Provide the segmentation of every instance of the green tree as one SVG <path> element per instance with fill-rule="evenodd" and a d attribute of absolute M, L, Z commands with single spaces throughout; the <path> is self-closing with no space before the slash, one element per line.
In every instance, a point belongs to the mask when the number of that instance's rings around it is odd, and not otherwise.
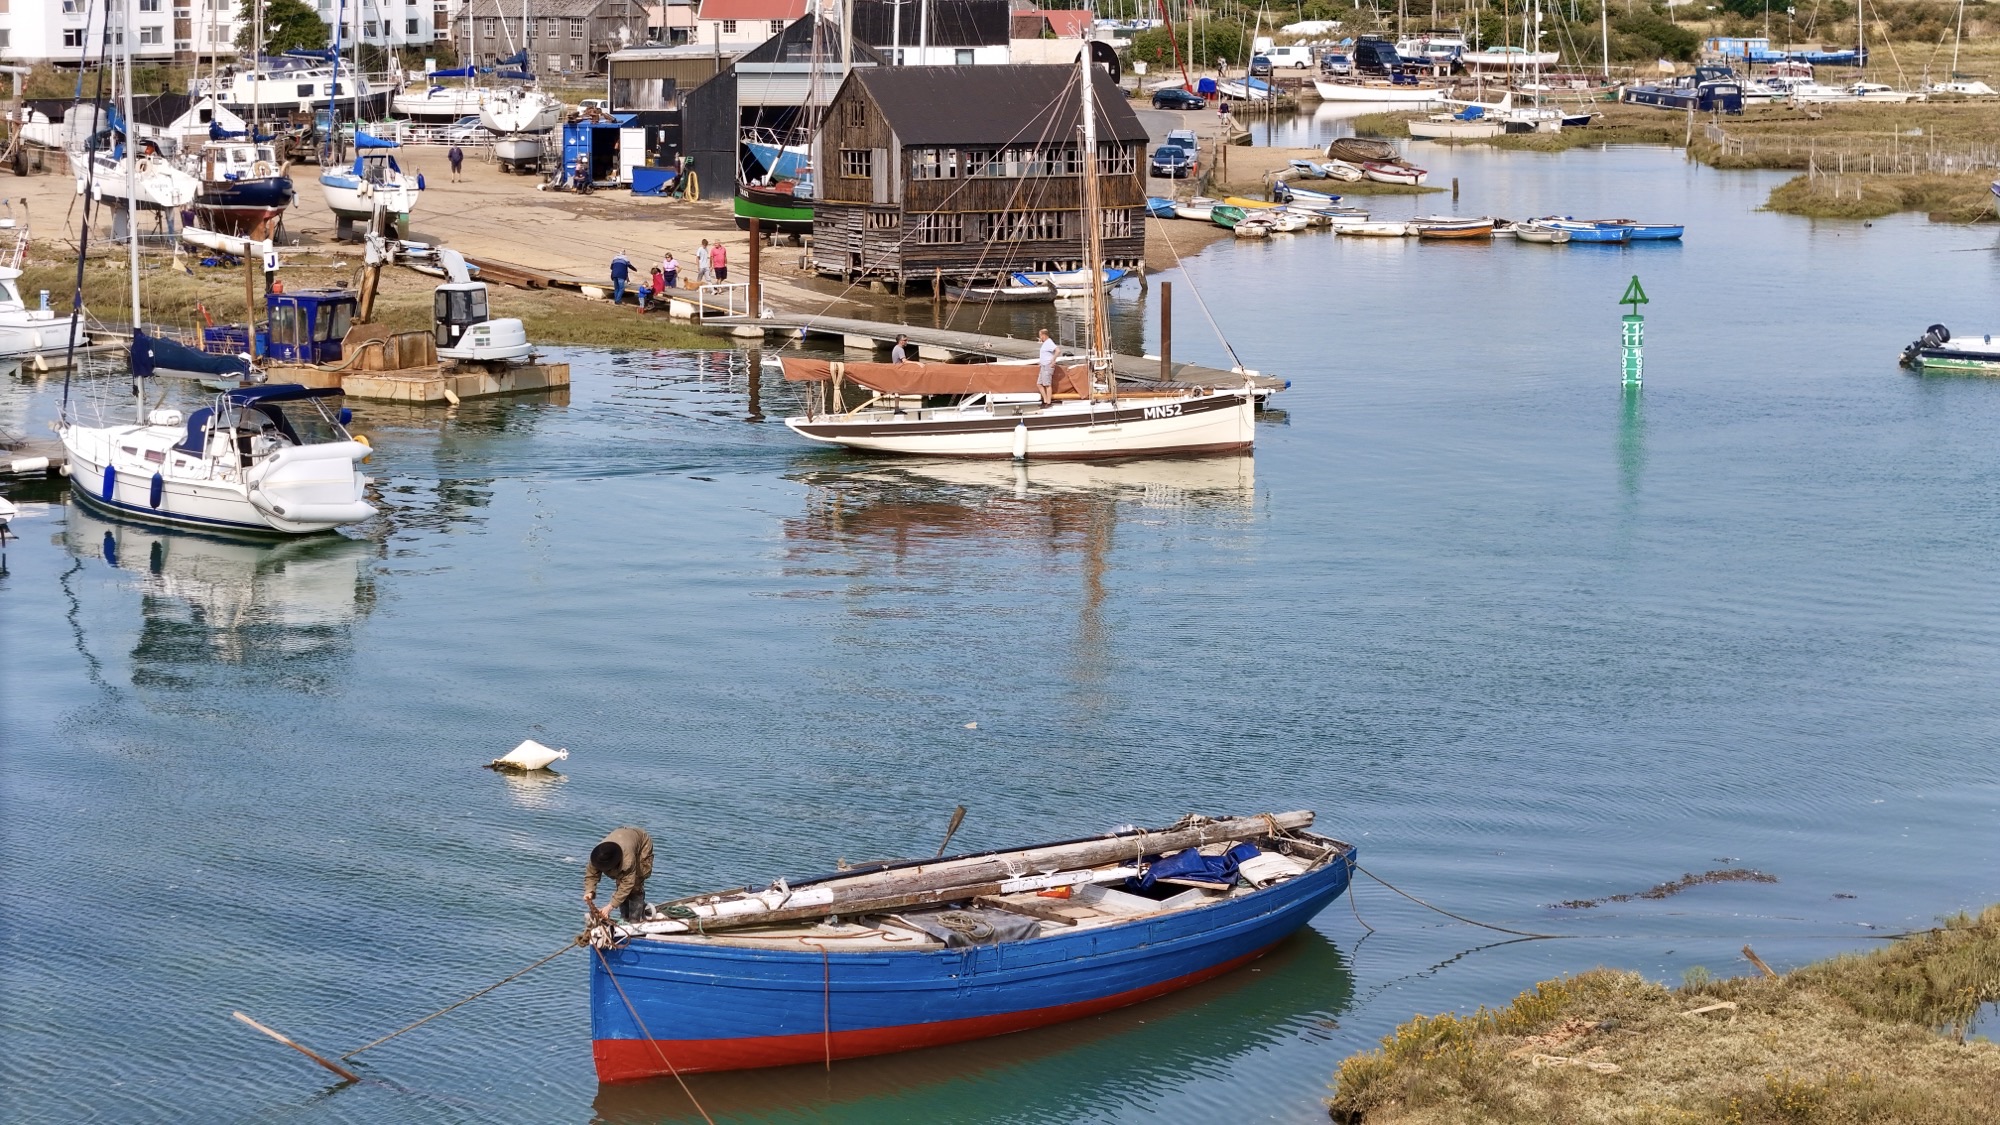
<path fill-rule="evenodd" d="M 1157 70 L 1171 67 L 1177 46 L 1181 55 L 1191 68 L 1211 68 L 1220 57 L 1230 59 L 1232 67 L 1240 69 L 1247 61 L 1248 32 L 1243 25 L 1219 20 L 1200 22 L 1195 28 L 1193 58 L 1187 58 L 1188 50 L 1187 29 L 1185 25 L 1176 25 L 1171 44 L 1166 29 L 1149 29 L 1135 34 L 1129 58 L 1148 62 L 1150 68 Z"/>
<path fill-rule="evenodd" d="M 331 29 L 304 0 L 262 0 L 262 25 L 264 32 L 263 53 L 276 55 L 294 49 L 319 49 L 328 46 Z M 247 17 L 235 40 L 238 49 L 247 57 L 257 48 L 254 42 L 257 21 Z"/>

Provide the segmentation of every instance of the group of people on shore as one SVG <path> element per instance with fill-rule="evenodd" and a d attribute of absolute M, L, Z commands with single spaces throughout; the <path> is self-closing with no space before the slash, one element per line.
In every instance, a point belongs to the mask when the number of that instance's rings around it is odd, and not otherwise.
<path fill-rule="evenodd" d="M 665 301 L 668 293 L 681 288 L 681 265 L 669 249 L 650 272 L 649 283 L 643 282 L 637 287 L 639 302 L 642 308 L 654 301 Z M 696 286 L 727 280 L 728 269 L 727 251 L 721 243 L 703 239 L 696 253 Z M 610 268 L 614 304 L 622 304 L 631 279 L 633 264 L 622 250 L 611 259 Z"/>

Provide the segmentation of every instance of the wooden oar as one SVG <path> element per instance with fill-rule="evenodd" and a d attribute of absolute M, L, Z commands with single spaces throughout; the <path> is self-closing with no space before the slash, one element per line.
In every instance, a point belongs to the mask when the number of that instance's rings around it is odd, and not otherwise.
<path fill-rule="evenodd" d="M 359 1074 L 336 1063 L 237 1010 L 231 1014 L 238 1020 L 277 1041 L 299 1052 L 326 1069 L 338 1075 L 346 1082 L 358 1082 L 362 1079 Z"/>
<path fill-rule="evenodd" d="M 935 858 L 942 858 L 952 838 L 963 823 L 967 810 L 965 806 L 957 805 L 950 819 L 947 832 L 936 853 Z"/>

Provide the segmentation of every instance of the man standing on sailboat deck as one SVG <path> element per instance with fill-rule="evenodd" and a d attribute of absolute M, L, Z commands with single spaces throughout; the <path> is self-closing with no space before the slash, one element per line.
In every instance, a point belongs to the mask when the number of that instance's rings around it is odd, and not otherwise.
<path fill-rule="evenodd" d="M 907 361 L 906 347 L 908 340 L 907 335 L 899 334 L 892 347 L 890 355 L 892 365 L 901 365 Z"/>
<path fill-rule="evenodd" d="M 1038 389 L 1043 406 L 1052 405 L 1054 371 L 1059 350 L 1058 345 L 1050 337 L 1047 328 L 1040 328 L 1038 334 L 1040 343 L 1039 356 Z"/>
<path fill-rule="evenodd" d="M 654 849 L 649 835 L 643 828 L 623 826 L 613 830 L 591 850 L 585 869 L 583 885 L 588 917 L 609 916 L 614 909 L 619 910 L 626 921 L 633 921 L 642 916 L 646 908 L 644 886 L 653 869 Z M 614 878 L 616 883 L 612 896 L 601 912 L 596 906 L 595 899 L 600 880 L 605 877 Z"/>

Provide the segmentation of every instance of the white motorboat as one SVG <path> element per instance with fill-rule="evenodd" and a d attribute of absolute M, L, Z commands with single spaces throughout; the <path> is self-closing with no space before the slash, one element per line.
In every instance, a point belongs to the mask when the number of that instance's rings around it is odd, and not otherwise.
<path fill-rule="evenodd" d="M 537 89 L 517 86 L 488 91 L 485 101 L 478 109 L 482 126 L 499 138 L 521 135 L 536 136 L 550 132 L 562 123 L 566 109 L 563 101 Z"/>
<path fill-rule="evenodd" d="M 1925 94 L 1966 97 L 1991 97 L 2000 96 L 2000 92 L 1983 81 L 1954 79 L 1949 81 L 1934 83 L 1925 87 Z"/>
<path fill-rule="evenodd" d="M 1903 104 L 1914 101 L 1921 102 L 1928 100 L 1925 93 L 1897 89 L 1886 84 L 1866 82 L 1856 82 L 1848 88 L 1852 96 L 1852 100 L 1863 102 L 1893 104 Z"/>
<path fill-rule="evenodd" d="M 808 412 L 785 419 L 789 429 L 810 440 L 866 451 L 960 457 L 1012 458 L 1018 461 L 1238 452 L 1252 449 L 1255 433 L 1255 391 L 1246 375 L 1242 386 L 1176 386 L 1142 390 L 1120 389 L 1110 349 L 1104 292 L 1087 284 L 1086 325 L 1087 351 L 1083 362 L 1057 366 L 1051 402 L 1045 405 L 1037 388 L 1037 363 L 853 363 L 787 356 L 782 361 L 785 379 L 814 385 Z M 1102 264 L 1097 172 L 1099 83 L 1115 93 L 1084 51 L 1078 61 L 1084 217 L 1081 239 L 1085 278 L 1095 277 Z M 871 393 L 858 407 L 846 406 L 843 384 L 856 384 Z"/>
<path fill-rule="evenodd" d="M 398 116 L 423 121 L 454 122 L 466 116 L 480 114 L 491 91 L 469 85 L 443 85 L 440 80 L 448 78 L 471 78 L 475 76 L 475 68 L 465 68 L 430 72 L 412 81 L 391 97 L 391 110 Z"/>
<path fill-rule="evenodd" d="M 1410 83 L 1379 79 L 1353 78 L 1315 79 L 1314 84 L 1323 101 L 1340 102 L 1393 103 L 1409 107 L 1442 104 L 1446 95 L 1446 88 L 1434 83 Z"/>
<path fill-rule="evenodd" d="M 0 267 L 0 358 L 58 353 L 85 342 L 83 316 L 77 313 L 61 315 L 45 307 L 29 308 L 19 290 L 18 280 L 23 274 L 18 268 Z"/>
<path fill-rule="evenodd" d="M 1505 123 L 1499 119 L 1489 119 L 1483 116 L 1468 118 L 1455 114 L 1433 114 L 1421 119 L 1406 122 L 1408 133 L 1413 139 L 1444 140 L 1485 139 L 1501 135 L 1505 130 Z"/>
<path fill-rule="evenodd" d="M 291 51 L 279 56 L 261 56 L 247 70 L 232 66 L 215 78 L 196 78 L 189 87 L 192 95 L 213 94 L 229 109 L 241 115 L 280 118 L 295 112 L 306 113 L 326 109 L 338 101 L 361 115 L 381 114 L 388 101 L 387 90 L 375 90 L 348 60 L 338 59 L 334 51 Z"/>
<path fill-rule="evenodd" d="M 376 511 L 364 498 L 365 479 L 357 464 L 372 452 L 368 445 L 351 439 L 340 420 L 322 404 L 343 392 L 286 384 L 242 387 L 218 394 L 212 404 L 184 417 L 179 410 L 157 409 L 130 425 L 83 425 L 72 409 L 58 424 L 74 492 L 84 503 L 123 516 L 155 522 L 255 533 L 310 534 L 368 518 Z M 301 403 L 312 406 L 312 416 L 288 417 L 280 404 Z"/>
<path fill-rule="evenodd" d="M 350 167 L 325 167 L 319 178 L 326 203 L 339 219 L 349 222 L 370 219 L 378 208 L 390 216 L 400 228 L 406 225 L 408 217 L 422 197 L 425 186 L 422 175 L 403 172 L 396 160 L 398 143 L 356 132 L 356 154 Z"/>

